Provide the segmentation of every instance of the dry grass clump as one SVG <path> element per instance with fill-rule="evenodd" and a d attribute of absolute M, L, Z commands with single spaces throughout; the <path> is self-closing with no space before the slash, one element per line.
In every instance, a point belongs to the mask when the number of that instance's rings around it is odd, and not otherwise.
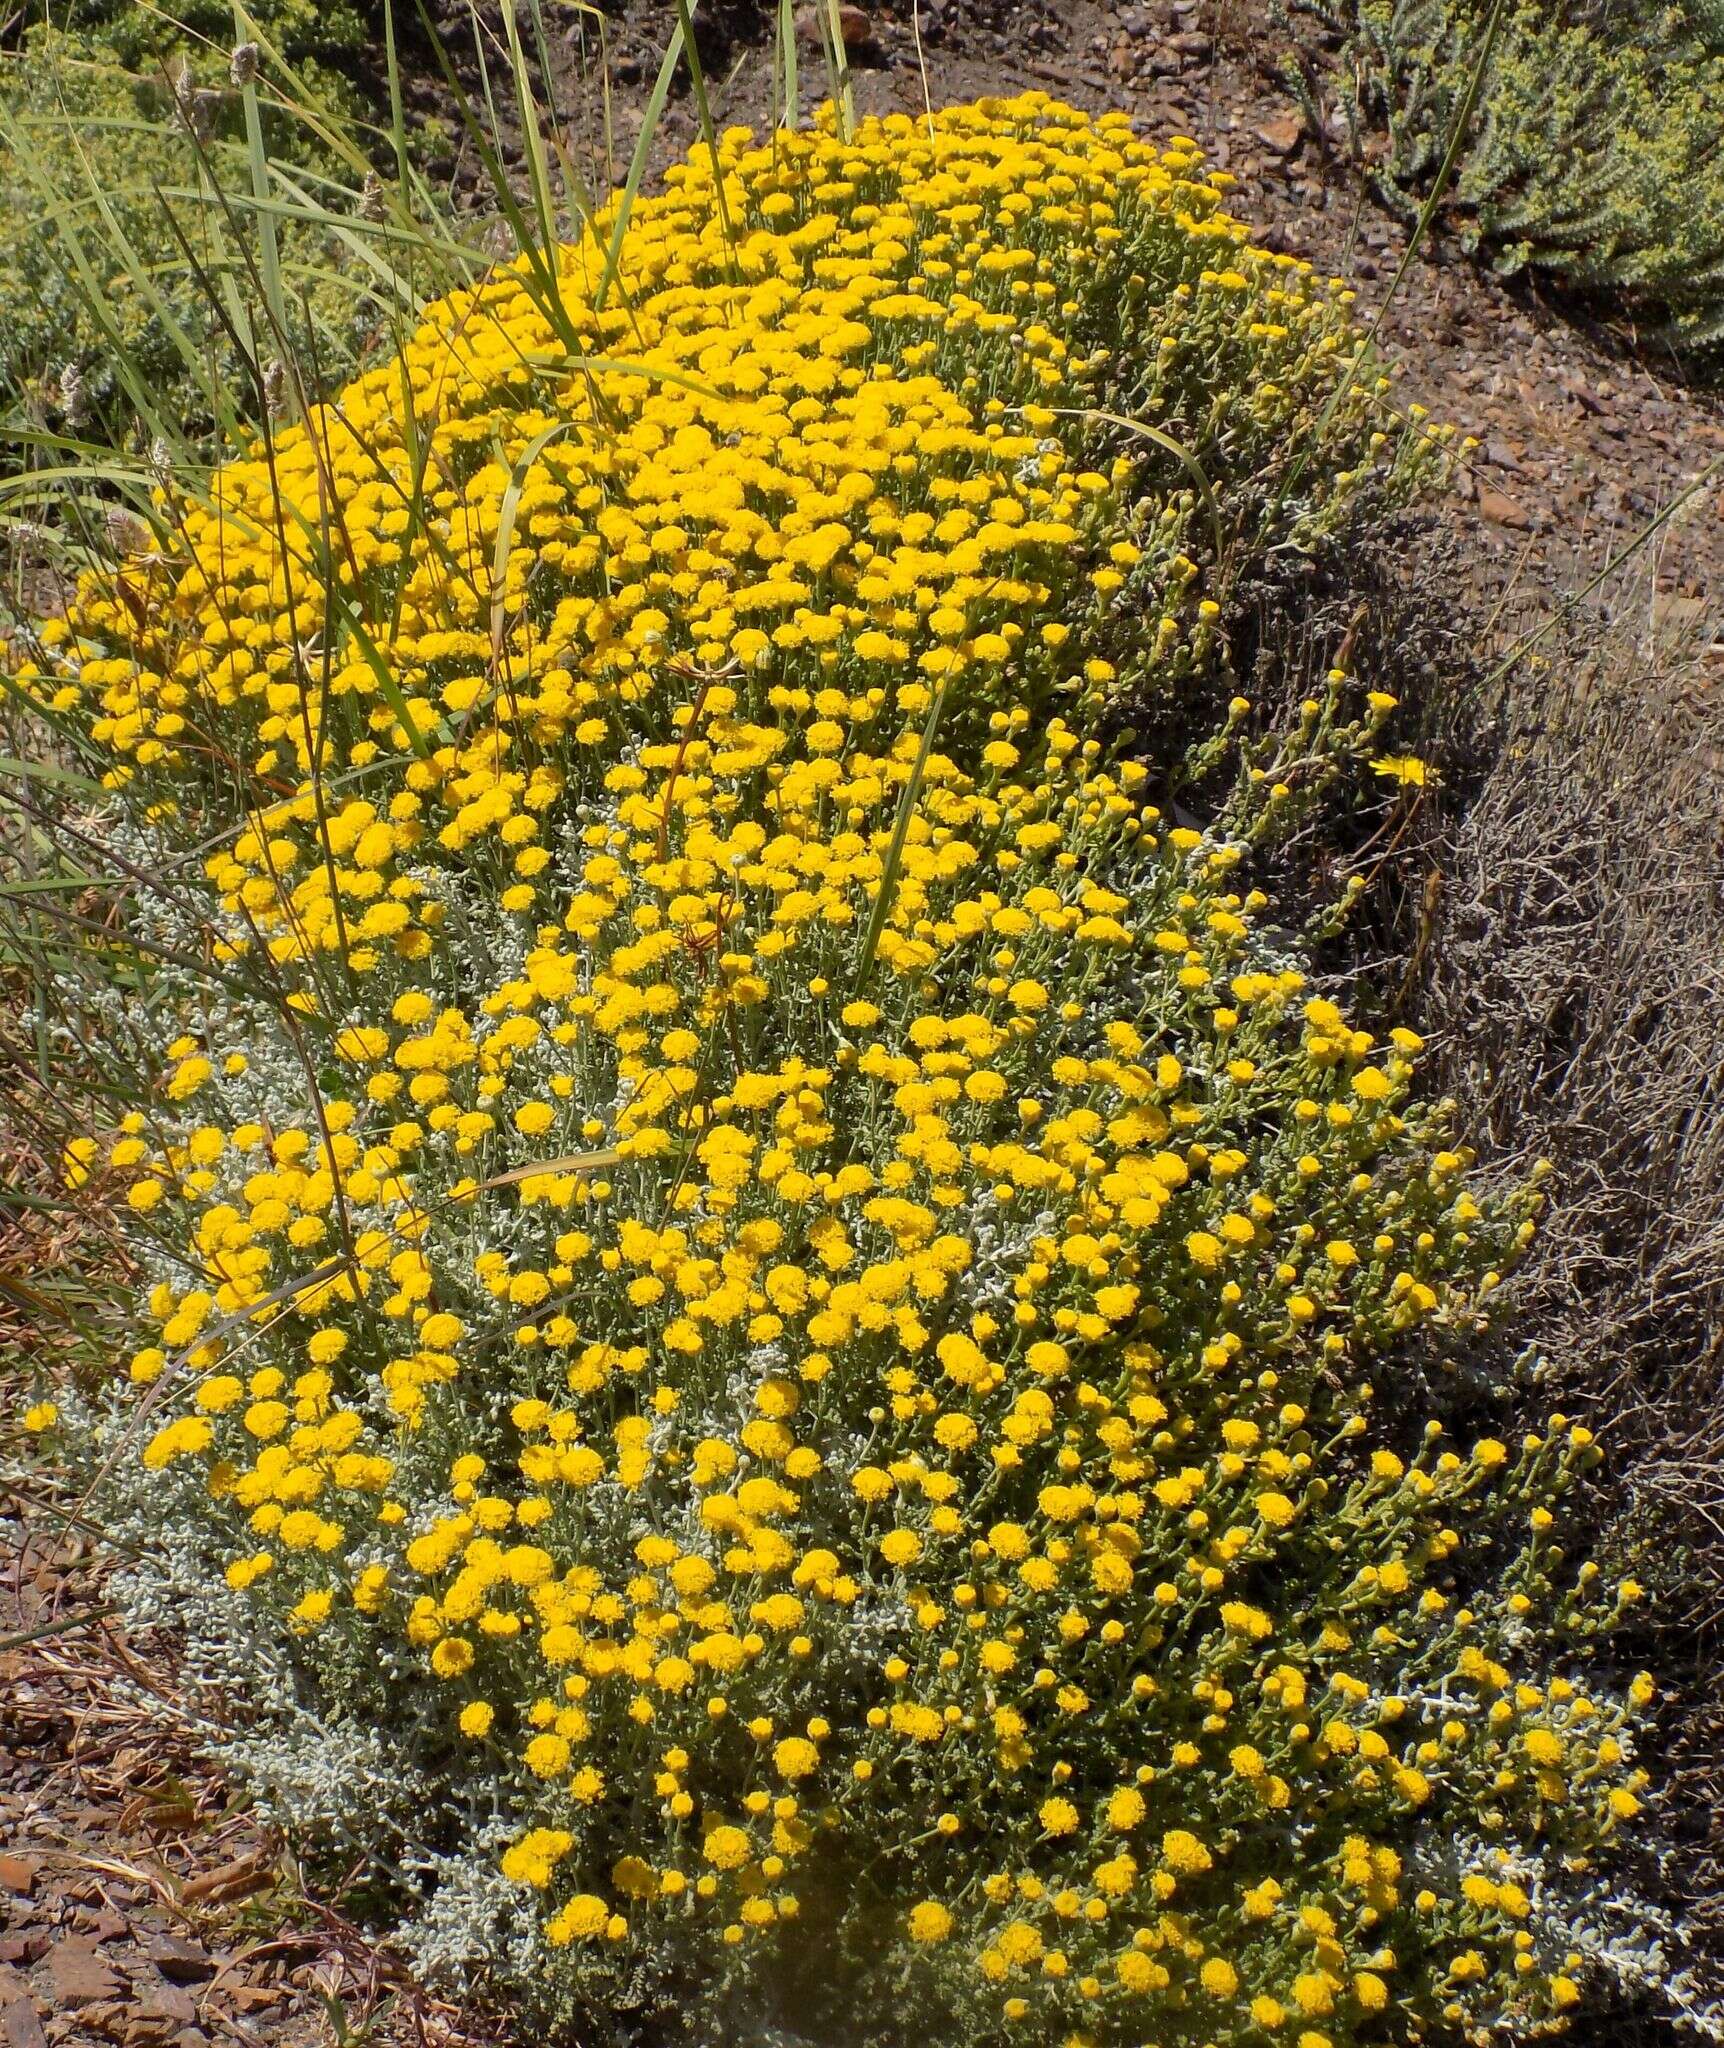
<path fill-rule="evenodd" d="M 1720 1366 L 1724 1343 L 1724 846 L 1718 797 L 1724 773 L 1724 709 L 1707 686 L 1697 649 L 1653 640 L 1641 620 L 1624 616 L 1521 672 L 1503 696 L 1495 761 L 1453 830 L 1427 977 L 1436 1010 L 1447 1017 L 1451 1084 L 1464 1093 L 1479 1132 L 1502 1157 L 1538 1151 L 1556 1162 L 1570 1222 L 1542 1251 L 1527 1277 L 1556 1318 L 1544 1337 L 1556 1373 L 1608 1402 L 1616 1431 L 1662 1449 L 1657 1469 L 1641 1479 L 1646 1499 L 1710 1526 L 1724 1503 L 1718 1470 Z M 1686 1626 L 1713 1630 L 1724 1617 L 1724 1554 L 1688 1558 Z"/>
<path fill-rule="evenodd" d="M 1644 595 L 1599 630 L 1589 623 L 1508 685 L 1494 717 L 1494 757 L 1432 850 L 1442 885 L 1421 968 L 1421 1009 L 1448 1019 L 1439 1054 L 1447 1084 L 1466 1101 L 1480 1148 L 1510 1160 L 1545 1155 L 1556 1164 L 1554 1220 L 1518 1279 L 1525 1328 L 1539 1342 L 1541 1395 L 1582 1408 L 1611 1447 L 1622 1487 L 1605 1505 L 1612 1542 L 1665 1598 L 1648 1603 L 1667 1631 L 1660 1658 L 1687 1665 L 1687 1682 L 1663 1708 L 1673 1764 L 1664 1820 L 1674 1848 L 1664 1886 L 1684 1898 L 1709 1949 L 1724 1948 L 1724 1851 L 1715 1819 L 1724 1767 L 1724 1729 L 1716 1705 L 1724 1646 L 1724 865 L 1724 710 L 1697 642 L 1649 632 Z"/>
<path fill-rule="evenodd" d="M 1716 1820 L 1724 1774 L 1724 1720 L 1717 1711 L 1724 1607 L 1724 1237 L 1724 707 L 1717 696 L 1717 657 L 1694 626 L 1673 631 L 1653 579 L 1636 570 L 1599 610 L 1579 614 L 1497 679 L 1490 668 L 1511 631 L 1448 602 L 1473 576 L 1464 539 L 1426 515 L 1407 514 L 1381 543 L 1350 532 L 1344 556 L 1323 554 L 1244 588 L 1230 625 L 1236 661 L 1260 702 L 1290 704 L 1316 685 L 1344 643 L 1360 672 L 1401 696 L 1441 774 L 1385 820 L 1350 798 L 1315 811 L 1283 854 L 1280 902 L 1334 900 L 1354 874 L 1370 879 L 1358 924 L 1322 957 L 1375 986 L 1382 1020 L 1432 1019 L 1433 1082 L 1463 1102 L 1466 1136 L 1510 1175 L 1550 1160 L 1551 1219 L 1513 1282 L 1493 1340 L 1465 1359 L 1456 1398 L 1535 1416 L 1552 1404 L 1579 1409 L 1609 1448 L 1613 1485 L 1592 1489 L 1580 1512 L 1603 1544 L 1653 1588 L 1632 1647 L 1680 1678 L 1658 1709 L 1668 1770 L 1647 1884 L 1682 1907 L 1696 1941 L 1694 1979 L 1711 1987 L 1724 1978 L 1724 1850 Z M 1653 2000 L 1599 2022 L 1598 2040 L 1669 2038 L 1669 2019 Z"/>

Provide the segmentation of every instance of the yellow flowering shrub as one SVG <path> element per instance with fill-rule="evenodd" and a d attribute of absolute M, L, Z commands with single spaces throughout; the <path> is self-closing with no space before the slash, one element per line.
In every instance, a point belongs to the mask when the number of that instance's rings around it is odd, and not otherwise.
<path fill-rule="evenodd" d="M 1622 1700 L 1587 1675 L 1590 1641 L 1620 1595 L 1564 1565 L 1550 1505 L 1596 1452 L 1562 1419 L 1515 1449 L 1372 1413 L 1372 1355 L 1464 1343 L 1531 1224 L 1532 1196 L 1492 1201 L 1413 1084 L 1418 1037 L 1357 1030 L 1265 920 L 1241 841 L 1161 815 L 1155 764 L 1092 734 L 1111 706 L 1202 695 L 1220 673 L 1208 507 L 1166 447 L 1097 422 L 1128 411 L 1197 453 L 1236 539 L 1263 518 L 1264 483 L 1327 417 L 1287 518 L 1328 519 L 1364 476 L 1418 462 L 1356 385 L 1344 297 L 1297 262 L 1253 250 L 1196 159 L 1036 97 L 758 143 L 734 132 L 638 205 L 607 264 L 608 230 L 433 307 L 403 354 L 181 504 L 177 543 L 86 586 L 37 686 L 107 750 L 118 834 L 165 882 L 142 945 L 175 1036 L 150 1104 L 70 1149 L 70 1177 L 119 1176 L 147 1271 L 130 1390 L 109 1427 L 145 1514 L 235 1638 L 267 1646 L 266 1710 L 369 1729 L 430 1804 L 404 1866 L 458 1888 L 492 1901 L 466 1952 L 559 2012 L 680 2013 L 703 2039 L 742 2038 L 761 2015 L 894 2039 L 1327 2043 L 1556 2022 L 1576 1996 L 1584 1902 L 1637 1803 Z M 1348 729 L 1361 756 L 1378 743 L 1383 702 Z"/>

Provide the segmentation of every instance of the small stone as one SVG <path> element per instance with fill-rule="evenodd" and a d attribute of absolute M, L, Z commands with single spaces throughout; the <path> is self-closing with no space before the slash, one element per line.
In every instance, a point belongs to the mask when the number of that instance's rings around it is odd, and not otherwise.
<path fill-rule="evenodd" d="M 11 1995 L 4 1981 L 0 1981 L 0 2048 L 48 2048 L 47 2039 L 37 2007 L 21 1980 L 14 1978 L 19 1986 L 19 1995 Z"/>
<path fill-rule="evenodd" d="M 47 1952 L 46 1965 L 49 1993 L 56 2007 L 61 2009 L 89 2005 L 118 1997 L 122 1989 L 121 1980 L 93 1942 L 82 1937 L 58 1940 Z"/>
<path fill-rule="evenodd" d="M 864 8 L 851 4 L 843 4 L 838 9 L 839 30 L 846 50 L 867 48 L 873 41 L 873 23 Z M 818 0 L 818 4 L 799 7 L 794 14 L 794 26 L 799 37 L 806 42 L 815 43 L 823 40 L 826 25 L 829 19 L 824 0 Z"/>
<path fill-rule="evenodd" d="M 1707 617 L 1708 605 L 1706 598 L 1675 592 L 1658 591 L 1653 597 L 1651 609 L 1654 625 L 1681 634 L 1698 626 Z"/>
<path fill-rule="evenodd" d="M 164 2022 L 165 2030 L 170 2033 L 197 2020 L 197 2008 L 190 1994 L 183 1987 L 163 1980 L 140 1986 L 142 2010 Z"/>
<path fill-rule="evenodd" d="M 1488 486 L 1481 486 L 1478 493 L 1478 504 L 1481 514 L 1492 522 L 1510 529 L 1525 530 L 1532 525 L 1531 514 L 1519 503 L 1505 494 Z"/>
<path fill-rule="evenodd" d="M 257 2011 L 279 2003 L 286 1995 L 281 1987 L 267 1985 L 251 1984 L 235 1986 L 228 1994 L 231 2002 L 243 2012 Z"/>
<path fill-rule="evenodd" d="M 1266 121 L 1255 130 L 1258 137 L 1272 152 L 1282 156 L 1290 156 L 1298 147 L 1304 135 L 1303 118 L 1297 112 L 1289 112 Z"/>
<path fill-rule="evenodd" d="M 9 1853 L 0 1855 L 0 1889 L 26 1897 L 33 1895 L 40 1866 L 39 1860 L 28 1855 Z"/>
<path fill-rule="evenodd" d="M 119 2042 L 124 2040 L 135 2008 L 129 2003 L 114 1998 L 86 2006 L 78 2015 L 82 2031 L 97 2033 L 110 2040 Z"/>
<path fill-rule="evenodd" d="M 146 1953 L 164 1978 L 177 1986 L 205 1981 L 215 1975 L 217 1965 L 201 1945 L 174 1935 L 162 1934 L 149 1943 Z"/>
<path fill-rule="evenodd" d="M 136 2005 L 125 2019 L 120 2038 L 124 2048 L 166 2048 L 181 2023 L 171 2015 L 151 2005 Z"/>

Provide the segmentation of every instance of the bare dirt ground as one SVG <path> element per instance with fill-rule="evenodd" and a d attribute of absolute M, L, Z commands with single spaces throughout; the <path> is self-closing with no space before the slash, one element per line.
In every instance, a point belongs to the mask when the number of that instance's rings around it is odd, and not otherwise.
<path fill-rule="evenodd" d="M 365 1873 L 316 1890 L 285 1847 L 198 1756 L 213 1703 L 185 1698 L 169 1642 L 129 1641 L 105 1607 L 97 1535 L 76 1521 L 77 1502 L 36 1480 L 0 1489 L 0 2048 L 339 2048 L 504 2040 L 504 2032 L 421 1993 L 357 1927 Z M 1444 237 L 1409 269 L 1380 337 L 1401 366 L 1401 393 L 1479 438 L 1451 510 L 1468 567 L 1457 600 L 1478 615 L 1536 616 L 1577 589 L 1724 452 L 1724 402 L 1686 384 L 1676 363 L 1628 354 L 1619 337 L 1485 278 Z M 1378 306 L 1404 250 L 1404 230 L 1366 198 L 1354 173 L 1274 78 L 1280 38 L 1251 0 L 1020 0 L 894 0 L 892 7 L 846 8 L 859 110 L 881 113 L 1036 86 L 1086 107 L 1123 106 L 1149 135 L 1189 134 L 1241 182 L 1230 202 L 1268 241 L 1355 281 L 1367 316 Z M 1724 488 L 1698 495 L 1647 551 L 1649 624 L 1671 623 L 1709 645 L 1704 674 L 1724 685 Z M 696 23 L 718 121 L 762 124 L 770 107 L 770 12 L 728 3 Z M 613 162 L 627 159 L 675 12 L 657 2 L 614 15 L 607 27 Z M 602 170 L 605 154 L 592 18 L 553 4 L 569 140 Z M 0 1290 L 0 1418 L 14 1415 L 44 1374 L 38 1317 Z M 0 1276 L 70 1258 L 76 1247 L 32 1223 L 7 1231 L 0 1215 Z M 666 152 L 686 150 L 696 131 L 687 90 L 673 96 L 662 133 Z M 428 65 L 411 90 L 417 112 L 448 116 L 447 93 Z M 811 37 L 801 48 L 805 97 L 824 92 L 824 74 Z M 0 1176 L 28 1185 L 42 1163 L 7 1158 Z"/>

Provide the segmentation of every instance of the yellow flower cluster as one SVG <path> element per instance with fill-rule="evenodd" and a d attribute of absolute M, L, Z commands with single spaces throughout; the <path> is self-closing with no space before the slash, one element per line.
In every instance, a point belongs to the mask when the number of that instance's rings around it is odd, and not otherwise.
<path fill-rule="evenodd" d="M 1609 1600 L 1552 1545 L 1550 1499 L 1596 1452 L 1561 1418 L 1516 1450 L 1367 1425 L 1366 1358 L 1408 1336 L 1463 1338 L 1531 1225 L 1531 1202 L 1491 1203 L 1410 1090 L 1418 1037 L 1357 1030 L 1264 924 L 1237 846 L 1162 816 L 1152 771 L 1085 734 L 1119 692 L 1194 687 L 1215 653 L 1193 497 L 1094 420 L 1122 406 L 1202 445 L 1212 479 L 1251 476 L 1321 412 L 1352 348 L 1339 293 L 1248 243 L 1196 159 L 1035 97 L 835 132 L 723 140 L 724 207 L 700 155 L 634 211 L 613 273 L 601 231 L 561 254 L 553 294 L 530 261 L 432 309 L 402 357 L 217 479 L 175 555 L 86 590 L 44 685 L 112 751 L 115 800 L 205 864 L 213 963 L 150 1108 L 71 1152 L 72 1177 L 117 1171 L 159 1260 L 133 1379 L 154 1495 L 330 1697 L 515 1835 L 500 1863 L 543 1929 L 545 1976 L 586 1998 L 773 1995 L 817 1954 L 802 2001 L 872 1983 L 974 2040 L 1335 2043 L 1370 2036 L 1556 2019 L 1575 1995 L 1573 1942 L 1546 1900 L 1596 1866 L 1637 1805 L 1624 1714 L 1580 1666 Z M 1317 499 L 1343 497 L 1371 450 L 1371 392 L 1337 405 Z"/>

